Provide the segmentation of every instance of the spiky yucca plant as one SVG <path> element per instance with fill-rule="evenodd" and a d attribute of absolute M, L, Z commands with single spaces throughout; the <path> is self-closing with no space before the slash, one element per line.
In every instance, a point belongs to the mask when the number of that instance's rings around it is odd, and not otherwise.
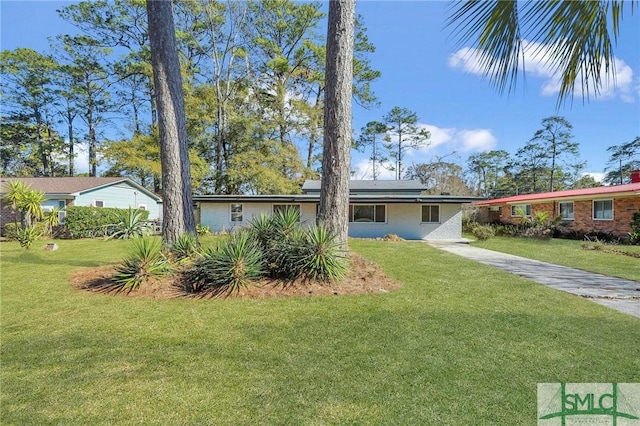
<path fill-rule="evenodd" d="M 194 292 L 209 290 L 215 295 L 230 295 L 238 292 L 243 288 L 247 287 L 250 281 L 262 278 L 265 274 L 265 268 L 261 250 L 247 231 L 239 231 L 231 236 L 227 243 L 218 248 L 205 251 L 202 258 L 195 261 L 192 268 L 185 273 L 185 287 L 187 291 Z"/>
<path fill-rule="evenodd" d="M 138 209 L 132 209 L 130 206 L 127 210 L 119 211 L 117 213 L 117 223 L 113 224 L 112 227 L 115 231 L 108 238 L 121 239 L 127 239 L 139 237 L 147 235 L 150 233 L 150 228 L 144 220 L 143 211 Z"/>
<path fill-rule="evenodd" d="M 40 230 L 33 226 L 29 227 L 18 227 L 16 230 L 16 238 L 22 248 L 26 249 L 30 249 L 38 238 L 42 235 Z"/>
<path fill-rule="evenodd" d="M 152 277 L 167 274 L 170 270 L 170 265 L 163 253 L 161 240 L 148 237 L 144 237 L 133 240 L 133 249 L 129 257 L 125 258 L 116 268 L 116 273 L 112 280 L 115 285 L 120 287 L 120 289 L 128 292 L 137 288 L 138 286 Z"/>
<path fill-rule="evenodd" d="M 341 246 L 336 237 L 324 225 L 313 225 L 305 232 L 303 245 L 300 247 L 298 265 L 301 272 L 308 277 L 315 280 L 328 281 L 337 280 L 343 278 L 348 268 L 347 263 L 346 253 L 340 249 Z"/>
<path fill-rule="evenodd" d="M 187 232 L 180 235 L 169 248 L 169 251 L 176 257 L 178 261 L 182 261 L 195 258 L 199 254 L 200 246 L 198 235 L 194 233 Z"/>

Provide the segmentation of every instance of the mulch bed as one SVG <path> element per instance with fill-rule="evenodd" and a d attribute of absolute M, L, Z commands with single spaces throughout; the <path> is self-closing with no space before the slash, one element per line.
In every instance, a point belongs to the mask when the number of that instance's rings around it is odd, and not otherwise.
<path fill-rule="evenodd" d="M 79 270 L 72 274 L 70 281 L 73 286 L 78 289 L 91 292 L 105 293 L 130 297 L 137 297 L 159 299 L 166 299 L 182 297 L 194 297 L 203 298 L 221 297 L 251 299 L 256 299 L 290 297 L 304 297 L 322 295 L 348 295 L 382 293 L 400 289 L 402 284 L 388 277 L 380 267 L 356 254 L 350 253 L 350 271 L 343 280 L 329 283 L 304 280 L 289 281 L 273 280 L 262 280 L 241 290 L 237 294 L 215 296 L 212 292 L 207 293 L 191 294 L 185 292 L 180 273 L 168 276 L 152 278 L 143 283 L 137 288 L 129 292 L 123 291 L 112 283 L 111 279 L 115 273 L 115 266 L 108 266 Z"/>

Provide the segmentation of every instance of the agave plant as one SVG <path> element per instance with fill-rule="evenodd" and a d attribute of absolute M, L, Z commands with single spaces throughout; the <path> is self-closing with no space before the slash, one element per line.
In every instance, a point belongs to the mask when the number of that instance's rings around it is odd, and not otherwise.
<path fill-rule="evenodd" d="M 205 290 L 212 290 L 215 295 L 228 295 L 239 292 L 241 288 L 248 286 L 250 281 L 259 279 L 265 275 L 265 269 L 261 251 L 248 232 L 241 231 L 232 235 L 226 244 L 216 249 L 206 250 L 201 259 L 195 261 L 193 267 L 185 273 L 185 288 L 189 291 L 195 292 Z"/>
<path fill-rule="evenodd" d="M 274 242 L 272 246 L 272 255 L 274 259 L 274 264 L 270 265 L 271 275 L 278 278 L 294 280 L 305 274 L 304 258 L 308 250 L 307 235 L 305 231 L 298 225 L 289 231 L 287 236 Z"/>
<path fill-rule="evenodd" d="M 281 236 L 286 238 L 295 228 L 299 227 L 300 221 L 300 211 L 292 206 L 285 206 L 285 208 L 277 210 L 273 215 L 272 220 L 275 231 L 277 233 Z"/>
<path fill-rule="evenodd" d="M 262 249 L 267 249 L 270 242 L 275 238 L 275 229 L 272 217 L 262 213 L 250 221 L 247 230 L 251 238 L 259 244 Z"/>
<path fill-rule="evenodd" d="M 16 230 L 16 237 L 21 247 L 27 250 L 31 248 L 37 239 L 41 236 L 41 232 L 36 227 L 30 226 L 32 227 L 18 227 Z"/>
<path fill-rule="evenodd" d="M 59 219 L 59 215 L 60 209 L 56 207 L 54 207 L 44 218 L 44 220 L 46 231 L 49 235 L 51 234 L 54 227 L 60 223 Z"/>
<path fill-rule="evenodd" d="M 123 259 L 122 263 L 116 267 L 116 273 L 112 280 L 115 285 L 128 292 L 135 289 L 141 284 L 154 276 L 167 274 L 170 270 L 170 265 L 163 253 L 162 248 L 162 242 L 158 239 L 154 239 L 147 237 L 133 240 L 133 250 L 129 257 Z"/>
<path fill-rule="evenodd" d="M 200 244 L 198 239 L 198 235 L 194 233 L 187 232 L 180 235 L 170 246 L 169 251 L 180 261 L 193 258 L 197 256 L 200 248 Z"/>
<path fill-rule="evenodd" d="M 324 225 L 313 225 L 306 231 L 304 243 L 300 251 L 299 267 L 303 274 L 312 279 L 326 281 L 337 280 L 343 278 L 347 270 L 346 253 L 340 249 L 341 245 L 337 240 L 336 236 L 330 232 Z"/>
<path fill-rule="evenodd" d="M 115 230 L 110 234 L 109 238 L 122 239 L 127 239 L 150 235 L 150 226 L 145 222 L 143 211 L 129 207 L 127 210 L 117 211 L 117 222 L 109 227 Z"/>

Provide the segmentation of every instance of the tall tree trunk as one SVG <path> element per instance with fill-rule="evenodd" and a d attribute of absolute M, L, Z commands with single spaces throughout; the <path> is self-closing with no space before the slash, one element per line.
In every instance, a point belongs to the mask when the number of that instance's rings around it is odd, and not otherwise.
<path fill-rule="evenodd" d="M 93 121 L 93 114 L 90 109 L 87 114 L 88 127 L 89 127 L 88 131 L 89 147 L 88 145 L 89 168 L 89 176 L 95 177 L 97 174 L 97 167 L 96 146 L 96 142 L 95 125 Z"/>
<path fill-rule="evenodd" d="M 151 48 L 155 95 L 158 117 L 162 172 L 163 204 L 163 219 L 162 230 L 163 240 L 166 245 L 172 244 L 184 232 L 195 232 L 195 221 L 193 208 L 185 113 L 183 92 L 172 11 L 172 4 L 170 0 L 147 0 L 148 23 Z"/>
<path fill-rule="evenodd" d="M 215 175 L 216 177 L 214 187 L 214 194 L 223 194 L 223 147 L 226 129 L 226 113 L 221 96 L 221 92 L 219 89 L 219 82 L 216 82 L 217 93 L 218 97 L 217 118 L 218 125 L 217 130 L 215 150 L 215 168 L 216 166 Z"/>
<path fill-rule="evenodd" d="M 36 134 L 37 138 L 38 150 L 40 158 L 42 165 L 42 170 L 43 176 L 48 176 L 48 159 L 44 145 L 43 127 L 41 113 L 37 108 L 34 112 L 34 114 L 36 121 Z"/>
<path fill-rule="evenodd" d="M 67 112 L 68 136 L 69 142 L 68 160 L 69 162 L 69 176 L 74 176 L 75 174 L 74 160 L 75 156 L 74 149 L 74 145 L 73 122 L 73 115 L 68 109 Z"/>
<path fill-rule="evenodd" d="M 333 0 L 329 5 L 325 84 L 324 139 L 319 220 L 335 233 L 343 248 L 347 250 L 348 224 L 350 152 L 352 134 L 351 115 L 355 13 L 355 0 Z"/>

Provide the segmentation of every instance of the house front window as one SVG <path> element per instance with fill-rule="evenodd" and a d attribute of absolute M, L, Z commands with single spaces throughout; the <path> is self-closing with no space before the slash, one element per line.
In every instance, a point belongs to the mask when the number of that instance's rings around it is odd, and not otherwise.
<path fill-rule="evenodd" d="M 373 222 L 382 223 L 386 222 L 386 205 L 349 205 L 349 222 Z"/>
<path fill-rule="evenodd" d="M 104 201 L 100 200 L 96 200 L 95 202 L 94 200 L 94 207 L 103 208 L 104 206 Z"/>
<path fill-rule="evenodd" d="M 558 212 L 560 217 L 564 220 L 573 220 L 574 218 L 574 203 L 572 202 L 560 202 L 558 206 Z"/>
<path fill-rule="evenodd" d="M 522 204 L 520 205 L 512 205 L 511 208 L 511 216 L 514 217 L 530 217 L 531 215 L 531 205 L 529 204 Z"/>
<path fill-rule="evenodd" d="M 233 222 L 242 222 L 243 220 L 243 205 L 241 204 L 234 203 L 230 204 L 230 221 Z"/>
<path fill-rule="evenodd" d="M 440 205 L 423 205 L 422 208 L 421 223 L 440 223 Z"/>
<path fill-rule="evenodd" d="M 613 220 L 613 200 L 593 200 L 593 220 Z"/>

